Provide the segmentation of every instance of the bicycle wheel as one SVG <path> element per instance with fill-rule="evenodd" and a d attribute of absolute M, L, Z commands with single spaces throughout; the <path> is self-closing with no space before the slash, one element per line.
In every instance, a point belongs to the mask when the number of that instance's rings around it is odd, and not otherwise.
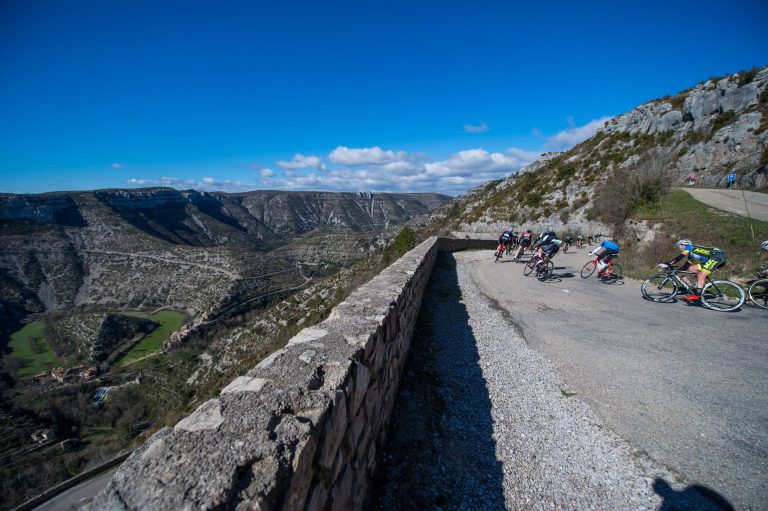
<path fill-rule="evenodd" d="M 545 264 L 540 264 L 542 263 L 537 264 L 536 272 L 536 276 L 539 281 L 543 282 L 549 279 L 553 273 L 554 269 L 554 265 L 552 261 L 549 261 Z"/>
<path fill-rule="evenodd" d="M 618 263 L 614 262 L 612 264 L 611 273 L 605 273 L 601 275 L 602 280 L 607 282 L 611 282 L 611 283 L 622 279 L 622 268 Z"/>
<path fill-rule="evenodd" d="M 666 274 L 652 275 L 644 281 L 641 286 L 641 292 L 643 297 L 648 300 L 661 303 L 672 301 L 678 292 L 678 287 L 675 281 Z"/>
<path fill-rule="evenodd" d="M 526 263 L 522 273 L 526 276 L 530 275 L 534 270 L 537 262 L 538 262 L 538 257 L 534 256 Z"/>
<path fill-rule="evenodd" d="M 720 311 L 732 311 L 738 309 L 743 303 L 745 299 L 745 294 L 742 288 L 733 282 L 726 280 L 721 280 L 717 281 L 711 281 L 706 284 L 702 291 L 701 300 L 703 305 L 710 309 Z"/>
<path fill-rule="evenodd" d="M 583 267 L 581 270 L 581 277 L 585 279 L 590 277 L 594 272 L 596 268 L 596 263 L 593 259 L 592 261 L 588 261 Z"/>
<path fill-rule="evenodd" d="M 762 279 L 754 282 L 749 286 L 748 293 L 750 300 L 757 306 L 768 310 L 768 279 Z"/>
<path fill-rule="evenodd" d="M 494 262 L 498 262 L 498 261 L 502 254 L 502 252 L 501 250 L 497 250 L 494 255 L 495 255 L 495 259 Z"/>

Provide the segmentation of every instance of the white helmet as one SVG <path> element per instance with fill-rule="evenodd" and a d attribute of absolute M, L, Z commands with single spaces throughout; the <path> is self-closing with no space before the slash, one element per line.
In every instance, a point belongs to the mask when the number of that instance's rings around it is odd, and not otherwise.
<path fill-rule="evenodd" d="M 768 250 L 768 240 L 766 240 L 762 242 L 760 246 L 762 250 Z"/>
<path fill-rule="evenodd" d="M 692 241 L 688 239 L 681 239 L 676 242 L 675 246 L 683 245 L 687 246 L 688 245 L 692 245 Z"/>

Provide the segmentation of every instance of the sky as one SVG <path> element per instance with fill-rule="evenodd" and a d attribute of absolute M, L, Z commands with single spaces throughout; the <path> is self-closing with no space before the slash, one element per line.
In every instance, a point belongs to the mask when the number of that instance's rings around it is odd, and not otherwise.
<path fill-rule="evenodd" d="M 257 189 L 458 193 L 510 174 L 547 151 L 563 150 L 590 136 L 607 119 L 656 98 L 680 91 L 708 78 L 768 64 L 768 1 L 591 2 L 393 1 L 154 1 L 3 0 L 0 4 L 0 192 L 20 193 L 156 186 L 230 192 Z"/>

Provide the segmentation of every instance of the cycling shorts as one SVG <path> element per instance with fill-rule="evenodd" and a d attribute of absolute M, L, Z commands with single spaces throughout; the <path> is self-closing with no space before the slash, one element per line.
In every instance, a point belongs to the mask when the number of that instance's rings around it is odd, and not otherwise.
<path fill-rule="evenodd" d="M 530 245 L 531 239 L 529 238 L 525 238 L 525 237 L 520 239 L 519 244 L 523 247 L 527 247 Z"/>
<path fill-rule="evenodd" d="M 710 276 L 712 272 L 724 263 L 724 261 L 713 258 L 706 261 L 707 262 L 702 262 L 697 264 L 698 269 Z"/>

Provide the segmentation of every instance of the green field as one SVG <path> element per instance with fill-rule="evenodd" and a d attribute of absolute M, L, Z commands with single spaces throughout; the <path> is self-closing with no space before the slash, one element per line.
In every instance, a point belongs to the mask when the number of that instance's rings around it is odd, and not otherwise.
<path fill-rule="evenodd" d="M 173 332 L 180 328 L 185 319 L 185 314 L 174 311 L 161 311 L 153 314 L 149 314 L 137 312 L 127 312 L 122 314 L 129 316 L 138 317 L 151 320 L 160 324 L 158 328 L 148 335 L 140 342 L 129 351 L 118 361 L 117 365 L 123 367 L 131 364 L 139 360 L 155 355 L 160 352 L 164 340 Z"/>
<path fill-rule="evenodd" d="M 58 361 L 54 352 L 44 337 L 44 326 L 43 322 L 34 322 L 23 327 L 22 329 L 11 335 L 9 346 L 11 350 L 10 356 L 17 358 L 24 364 L 18 371 L 17 375 L 21 377 L 38 374 L 56 365 Z"/>

